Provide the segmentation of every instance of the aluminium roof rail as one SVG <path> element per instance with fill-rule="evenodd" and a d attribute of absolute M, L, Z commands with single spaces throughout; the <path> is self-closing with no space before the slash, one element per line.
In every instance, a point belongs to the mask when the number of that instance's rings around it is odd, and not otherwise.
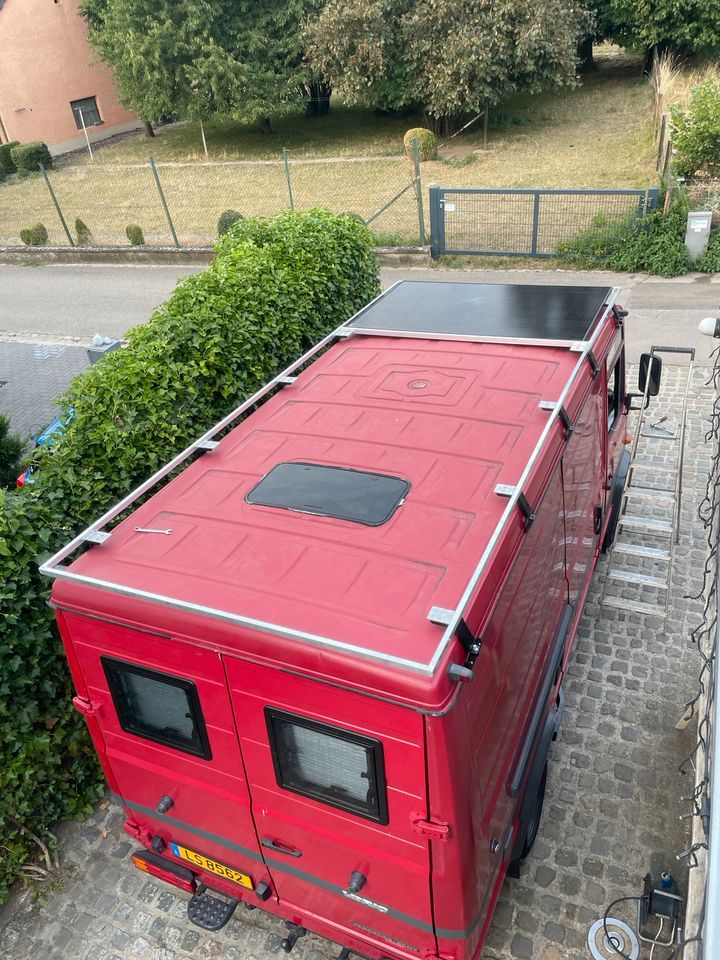
<path fill-rule="evenodd" d="M 613 308 L 620 290 L 613 287 L 589 340 L 571 344 L 569 349 L 579 354 L 577 362 L 559 398 L 556 402 L 534 449 L 512 493 L 508 492 L 508 503 L 455 610 L 432 608 L 427 618 L 446 627 L 430 662 L 425 664 L 365 649 L 349 643 L 199 604 L 72 572 L 63 562 L 85 544 L 103 544 L 112 536 L 103 528 L 199 450 L 211 451 L 215 446 L 213 438 L 276 388 L 294 382 L 293 373 L 336 340 L 356 335 L 367 335 L 368 331 L 354 330 L 349 324 L 352 318 L 334 330 L 176 456 L 111 508 L 41 565 L 39 570 L 42 575 L 67 580 L 248 627 L 254 630 L 340 651 L 432 677 L 444 652 L 458 628 L 468 603 L 515 507 L 524 500 L 523 489 L 555 421 L 563 418 L 566 399 L 586 360 L 597 366 L 592 350 L 605 319 Z M 358 317 L 403 281 L 398 281 L 359 311 Z M 524 339 L 511 342 L 535 343 Z M 427 339 L 447 339 L 433 335 Z M 548 345 L 546 341 L 538 341 L 537 345 Z M 483 342 L 484 338 L 479 336 L 476 341 Z"/>

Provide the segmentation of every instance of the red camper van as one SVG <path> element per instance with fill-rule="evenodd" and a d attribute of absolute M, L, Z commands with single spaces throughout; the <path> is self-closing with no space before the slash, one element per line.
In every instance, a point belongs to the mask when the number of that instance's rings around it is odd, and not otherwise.
<path fill-rule="evenodd" d="M 474 959 L 480 952 L 504 876 L 528 852 L 537 831 L 545 788 L 547 755 L 561 715 L 563 672 L 598 555 L 611 530 L 626 467 L 623 311 L 616 306 L 616 289 L 404 281 L 382 294 L 83 532 L 41 569 L 55 579 L 52 598 L 77 692 L 74 704 L 84 714 L 111 791 L 126 813 L 126 831 L 138 841 L 135 866 L 189 892 L 189 918 L 206 929 L 219 929 L 240 902 L 267 910 L 286 923 L 286 952 L 307 929 L 373 960 L 427 957 Z M 139 498 L 184 463 L 176 477 L 126 515 Z"/>

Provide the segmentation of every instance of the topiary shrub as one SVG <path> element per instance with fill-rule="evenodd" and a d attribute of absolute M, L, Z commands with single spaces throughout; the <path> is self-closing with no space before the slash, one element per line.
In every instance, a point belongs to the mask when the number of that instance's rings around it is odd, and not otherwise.
<path fill-rule="evenodd" d="M 418 138 L 419 154 L 419 161 L 433 160 L 437 158 L 437 151 L 438 143 L 437 138 L 431 130 L 423 128 L 414 128 L 407 131 L 403 140 L 405 151 L 408 157 L 413 158 L 413 152 L 412 142 L 414 138 Z"/>
<path fill-rule="evenodd" d="M 244 216 L 239 212 L 232 209 L 227 209 L 219 216 L 217 227 L 218 237 L 224 236 L 232 227 L 237 221 L 244 219 Z"/>
<path fill-rule="evenodd" d="M 41 162 L 47 170 L 52 167 L 52 158 L 46 144 L 40 141 L 36 141 L 25 144 L 21 144 L 12 148 L 10 154 L 12 160 L 18 172 L 28 173 L 37 171 Z"/>
<path fill-rule="evenodd" d="M 38 836 L 54 821 L 84 812 L 99 795 L 102 777 L 83 721 L 71 703 L 71 683 L 47 601 L 50 584 L 38 575 L 38 556 L 58 549 L 99 514 L 255 391 L 284 366 L 379 293 L 377 265 L 369 247 L 370 233 L 354 219 L 314 210 L 302 213 L 286 212 L 273 219 L 252 218 L 238 222 L 218 243 L 216 257 L 208 269 L 179 283 L 169 300 L 156 310 L 148 322 L 129 331 L 126 348 L 112 353 L 75 380 L 61 402 L 63 419 L 72 405 L 74 413 L 57 445 L 37 450 L 35 482 L 18 491 L 0 491 L 0 836 L 0 901 L 5 897 L 17 871 L 37 850 L 25 827 Z"/>
<path fill-rule="evenodd" d="M 720 169 L 720 82 L 709 80 L 693 88 L 690 105 L 686 108 L 678 104 L 670 107 L 671 129 L 674 151 L 674 163 L 677 174 L 688 177 L 700 172 L 712 175 Z"/>
<path fill-rule="evenodd" d="M 77 246 L 87 246 L 93 243 L 93 237 L 89 228 L 81 218 L 75 218 L 75 227 L 77 242 Z"/>
<path fill-rule="evenodd" d="M 4 415 L 0 414 L 0 487 L 14 487 L 20 470 L 20 461 L 24 446 L 23 440 L 16 434 L 10 433 L 10 420 Z"/>
<path fill-rule="evenodd" d="M 20 230 L 20 237 L 23 243 L 29 246 L 41 246 L 47 244 L 48 238 L 48 232 L 45 226 L 41 223 L 37 223 Z"/>
<path fill-rule="evenodd" d="M 20 145 L 19 141 L 13 141 L 0 145 L 0 172 L 10 175 L 16 172 L 16 166 L 12 159 L 11 153 L 12 149 Z"/>
<path fill-rule="evenodd" d="M 131 245 L 135 246 L 144 245 L 145 241 L 144 235 L 141 227 L 136 224 L 131 224 L 126 227 L 126 235 Z"/>

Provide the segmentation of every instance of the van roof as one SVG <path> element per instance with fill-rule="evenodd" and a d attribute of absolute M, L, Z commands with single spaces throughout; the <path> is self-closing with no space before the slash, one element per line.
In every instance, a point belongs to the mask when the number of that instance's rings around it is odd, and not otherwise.
<path fill-rule="evenodd" d="M 350 323 L 369 323 L 362 335 L 345 336 L 112 531 L 112 536 L 77 559 L 69 570 L 133 595 L 182 600 L 183 604 L 275 625 L 301 640 L 325 638 L 334 648 L 429 674 L 445 628 L 429 619 L 431 609 L 455 610 L 508 502 L 495 488 L 512 489 L 525 469 L 548 422 L 548 401 L 557 402 L 578 362 L 579 353 L 566 347 L 536 345 L 566 334 L 588 336 L 611 297 L 601 288 L 545 288 L 553 305 L 547 324 L 539 325 L 531 310 L 539 288 L 488 289 L 488 284 L 413 283 L 399 285 Z M 533 329 L 531 338 L 508 337 L 509 342 L 467 342 L 468 331 L 482 341 L 483 315 L 469 325 L 466 313 L 471 302 L 498 305 L 520 304 L 526 312 L 515 311 L 515 335 L 526 321 Z M 465 331 L 449 330 L 450 339 L 412 338 L 420 315 L 431 322 L 431 303 L 443 304 L 442 322 L 451 327 L 463 320 Z M 381 336 L 373 331 L 394 317 L 406 325 Z M 563 325 L 561 303 L 585 304 Z M 79 594 L 58 583 L 54 595 L 58 601 Z M 229 642 L 242 646 L 242 633 L 236 630 Z M 488 313 L 489 323 L 498 331 L 497 313 Z M 406 313 L 415 298 L 418 316 Z M 403 311 L 390 311 L 393 300 Z"/>

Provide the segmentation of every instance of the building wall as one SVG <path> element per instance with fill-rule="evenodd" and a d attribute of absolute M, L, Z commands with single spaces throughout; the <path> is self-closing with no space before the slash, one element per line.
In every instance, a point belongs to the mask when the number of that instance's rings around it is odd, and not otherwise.
<path fill-rule="evenodd" d="M 99 61 L 88 45 L 86 23 L 77 12 L 82 0 L 0 0 L 0 140 L 45 141 L 54 154 L 84 146 L 85 140 L 82 129 L 78 130 L 70 102 L 95 96 L 103 124 L 87 128 L 91 142 L 141 126 L 137 117 L 122 107 L 118 100 L 112 75 L 108 67 Z"/>

